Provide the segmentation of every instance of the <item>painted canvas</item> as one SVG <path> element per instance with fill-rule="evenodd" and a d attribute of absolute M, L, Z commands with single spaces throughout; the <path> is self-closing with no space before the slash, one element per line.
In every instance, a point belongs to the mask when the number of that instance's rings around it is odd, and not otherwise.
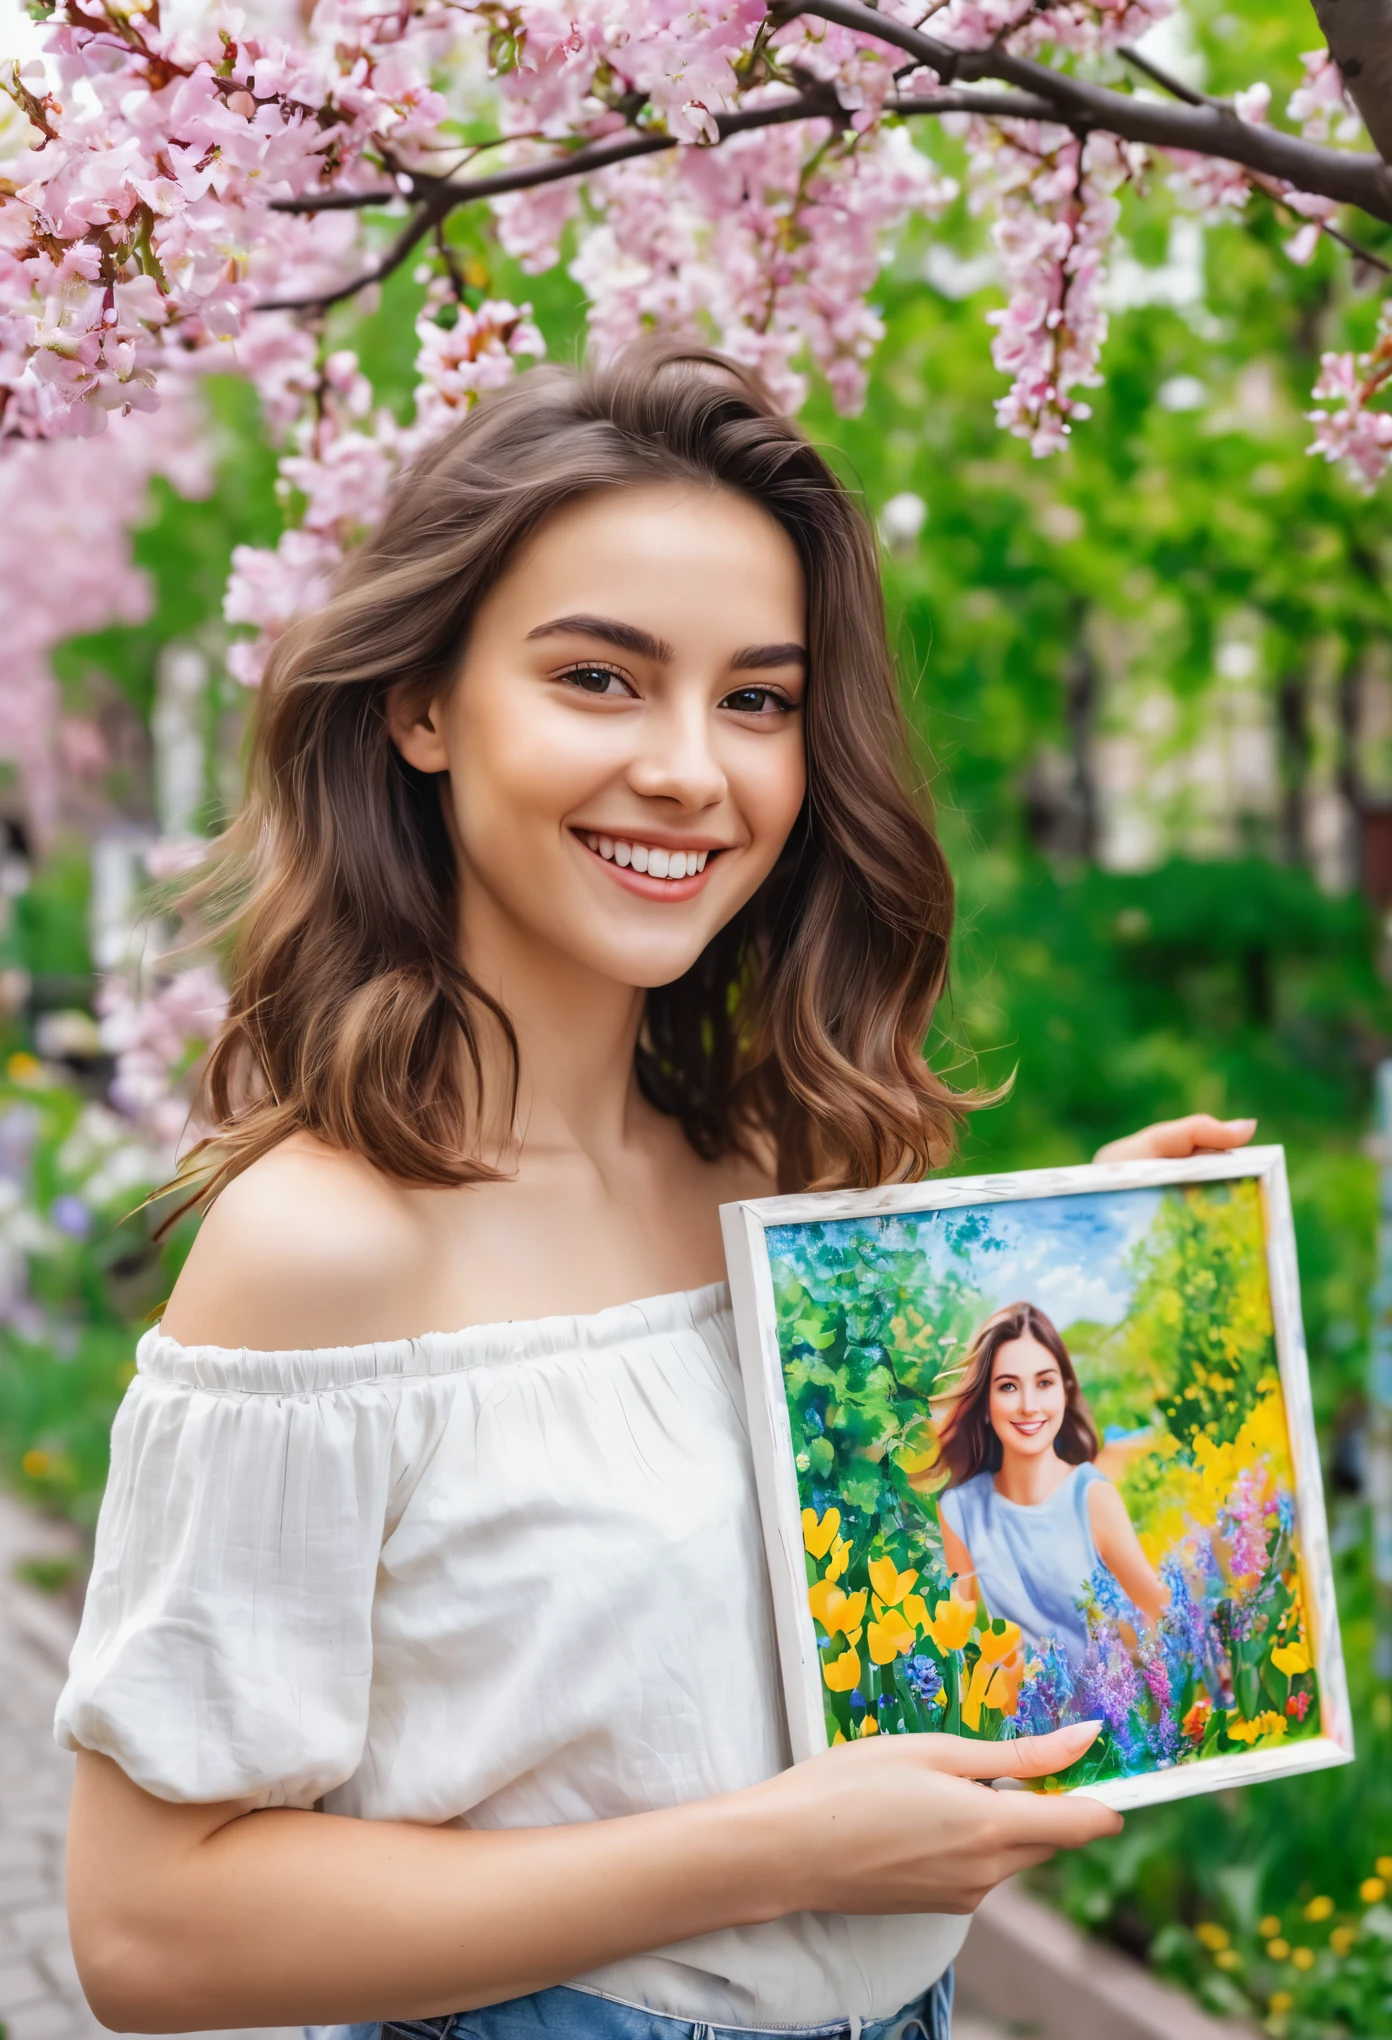
<path fill-rule="evenodd" d="M 876 1734 L 935 1730 L 992 1740 L 1097 1718 L 1105 1727 L 1083 1761 L 1050 1787 L 1088 1786 L 1120 1805 L 1348 1759 L 1351 1750 L 1279 1149 L 1246 1158 L 1058 1172 L 870 1193 L 762 1201 L 726 1214 L 733 1287 L 754 1424 L 795 1752 Z"/>

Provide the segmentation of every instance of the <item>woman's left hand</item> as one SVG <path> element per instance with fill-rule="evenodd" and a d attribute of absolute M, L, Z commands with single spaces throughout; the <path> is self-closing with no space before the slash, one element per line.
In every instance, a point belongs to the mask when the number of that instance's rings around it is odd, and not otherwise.
<path fill-rule="evenodd" d="M 1249 1142 L 1258 1124 L 1254 1118 L 1220 1120 L 1208 1114 L 1196 1113 L 1173 1121 L 1156 1123 L 1101 1147 L 1093 1158 L 1095 1162 L 1149 1159 L 1182 1159 L 1198 1153 L 1236 1149 Z"/>

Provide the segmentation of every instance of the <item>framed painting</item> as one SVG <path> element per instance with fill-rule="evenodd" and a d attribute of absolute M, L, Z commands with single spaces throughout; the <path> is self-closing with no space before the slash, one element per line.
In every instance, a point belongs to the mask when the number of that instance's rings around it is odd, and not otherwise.
<path fill-rule="evenodd" d="M 1172 1162 L 1117 1163 L 731 1203 L 721 1212 L 795 1761 L 858 1735 L 936 1730 L 992 1740 L 1095 1718 L 1105 1725 L 1084 1759 L 1040 1789 L 1085 1789 L 1121 1808 L 1351 1761 L 1353 1745 L 1299 1301 L 1296 1257 L 1283 1150 L 1268 1147 Z"/>

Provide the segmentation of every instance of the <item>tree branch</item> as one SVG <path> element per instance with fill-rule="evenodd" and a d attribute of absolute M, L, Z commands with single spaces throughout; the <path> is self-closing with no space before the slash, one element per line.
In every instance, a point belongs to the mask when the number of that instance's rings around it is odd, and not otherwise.
<path fill-rule="evenodd" d="M 1392 0 L 1313 0 L 1314 10 L 1350 97 L 1355 103 L 1373 141 L 1383 158 L 1392 161 Z"/>
<path fill-rule="evenodd" d="M 1284 181 L 1299 190 L 1357 206 L 1372 217 L 1392 224 L 1392 170 L 1377 154 L 1333 149 L 1242 120 L 1233 110 L 1222 106 L 1163 105 L 1093 84 L 1000 48 L 962 49 L 925 35 L 854 0 L 787 0 L 776 10 L 784 22 L 800 16 L 824 19 L 905 51 L 936 72 L 946 85 L 996 78 L 1049 103 L 1061 125 L 1096 127 L 1119 138 L 1231 161 Z M 1358 0 L 1358 4 L 1387 16 L 1392 0 Z"/>
<path fill-rule="evenodd" d="M 271 210 L 300 214 L 381 206 L 405 197 L 419 208 L 376 264 L 334 290 L 307 297 L 270 300 L 253 307 L 257 311 L 326 309 L 381 281 L 402 265 L 422 240 L 456 208 L 505 193 L 590 174 L 622 161 L 677 147 L 675 139 L 667 134 L 627 137 L 477 178 L 453 180 L 412 172 L 408 189 L 393 187 L 367 192 L 328 192 L 272 202 Z M 885 101 L 889 110 L 903 116 L 938 116 L 951 112 L 975 113 L 985 117 L 1058 121 L 1060 117 L 1045 101 L 1023 94 L 944 90 L 927 96 L 899 95 Z M 847 116 L 828 86 L 787 101 L 718 117 L 722 142 L 728 135 L 806 119 L 821 118 L 844 122 Z"/>

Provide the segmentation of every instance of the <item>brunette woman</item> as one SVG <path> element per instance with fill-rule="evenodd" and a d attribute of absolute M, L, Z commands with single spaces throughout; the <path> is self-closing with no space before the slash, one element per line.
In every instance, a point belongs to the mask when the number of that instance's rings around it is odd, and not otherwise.
<path fill-rule="evenodd" d="M 1122 1497 L 1094 1464 L 1101 1443 L 1065 1343 L 1048 1317 L 1036 1305 L 1021 1301 L 998 1310 L 979 1327 L 966 1351 L 962 1388 L 941 1433 L 941 1451 L 954 1480 L 938 1501 L 946 1564 L 963 1594 L 980 1595 L 991 1615 L 1016 1622 L 1032 1645 L 1054 1638 L 1076 1668 L 1088 1647 L 1083 1598 L 1100 1562 L 1150 1623 L 1159 1620 L 1167 1596 L 1136 1536 Z"/>
<path fill-rule="evenodd" d="M 209 1058 L 205 1108 L 217 1132 L 193 1165 L 207 1220 L 119 1415 L 86 1615 L 58 1721 L 79 1754 L 69 1890 L 77 1963 L 101 2019 L 143 2031 L 307 2021 L 424 2022 L 431 2033 L 677 2040 L 712 2027 L 947 2032 L 948 1968 L 972 1908 L 999 1877 L 1120 1825 L 1087 1798 L 992 1793 L 974 1779 L 1056 1770 L 1087 1746 L 1090 1727 L 1000 1745 L 882 1737 L 789 1769 L 717 1213 L 721 1201 L 795 1184 L 870 1184 L 942 1165 L 961 1109 L 920 1053 L 946 968 L 952 889 L 907 764 L 870 527 L 826 464 L 743 371 L 704 353 L 651 349 L 594 374 L 541 368 L 490 399 L 422 459 L 325 609 L 282 640 L 264 688 L 248 806 L 225 849 L 240 901 L 229 1019 Z M 1145 1154 L 1245 1137 L 1200 1119 L 1133 1140 Z"/>

